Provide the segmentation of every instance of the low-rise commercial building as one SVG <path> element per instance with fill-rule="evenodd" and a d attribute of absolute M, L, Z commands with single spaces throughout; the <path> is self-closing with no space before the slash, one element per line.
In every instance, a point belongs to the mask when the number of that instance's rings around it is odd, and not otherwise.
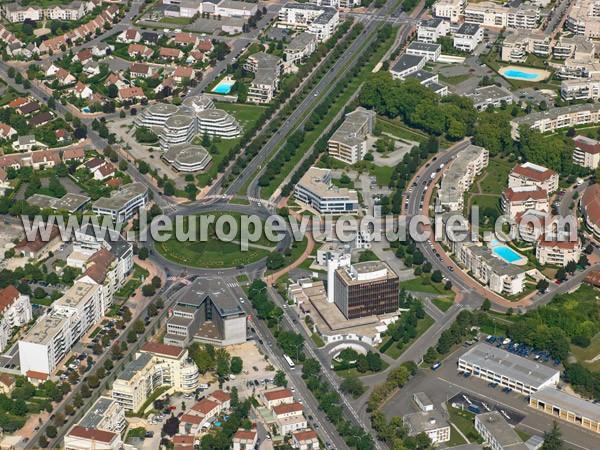
<path fill-rule="evenodd" d="M 548 387 L 531 394 L 529 398 L 529 406 L 560 419 L 571 423 L 596 433 L 600 433 L 600 406 L 596 404 L 554 388 Z"/>
<path fill-rule="evenodd" d="M 171 146 L 168 151 L 163 154 L 163 159 L 169 163 L 176 170 L 180 172 L 197 172 L 205 170 L 211 162 L 212 157 L 205 148 L 200 145 L 186 144 Z"/>
<path fill-rule="evenodd" d="M 431 440 L 432 444 L 435 445 L 450 441 L 450 426 L 439 411 L 433 409 L 426 412 L 421 411 L 405 415 L 402 419 L 404 424 L 408 429 L 408 436 L 415 436 L 421 433 L 425 433 Z"/>
<path fill-rule="evenodd" d="M 80 426 L 74 426 L 64 438 L 64 446 L 65 450 L 86 450 L 92 448 L 106 450 L 118 450 L 123 448 L 123 442 L 120 437 L 119 433 L 87 428 Z"/>
<path fill-rule="evenodd" d="M 358 197 L 356 191 L 345 188 L 339 188 L 331 183 L 331 170 L 311 167 L 304 175 L 296 185 L 294 191 L 295 199 L 300 202 L 309 205 L 319 214 L 327 215 L 356 214 L 358 211 Z"/>
<path fill-rule="evenodd" d="M 143 345 L 133 361 L 128 364 L 123 371 L 113 383 L 112 390 L 112 396 L 125 410 L 137 412 L 147 399 L 159 387 L 167 385 L 175 390 L 188 393 L 192 392 L 198 388 L 199 373 L 197 365 L 188 356 L 187 350 L 169 345 L 148 342 Z"/>
<path fill-rule="evenodd" d="M 484 440 L 485 444 L 493 450 L 528 450 L 529 448 L 498 411 L 493 411 L 475 415 L 475 428 Z"/>
<path fill-rule="evenodd" d="M 503 104 L 510 105 L 513 103 L 513 94 L 508 89 L 494 85 L 489 86 L 478 87 L 465 95 L 472 99 L 475 107 L 478 111 L 484 111 L 490 104 L 495 108 L 501 107 Z"/>
<path fill-rule="evenodd" d="M 367 152 L 367 138 L 372 132 L 375 119 L 375 113 L 360 107 L 354 111 L 347 114 L 343 123 L 334 133 L 328 141 L 328 152 L 331 157 L 342 161 L 348 164 L 354 164 L 359 161 L 363 160 Z"/>
<path fill-rule="evenodd" d="M 600 184 L 595 184 L 587 187 L 580 201 L 580 209 L 586 225 L 596 237 L 600 237 Z"/>
<path fill-rule="evenodd" d="M 559 177 L 557 172 L 537 164 L 527 162 L 522 164 L 517 164 L 509 174 L 508 183 L 508 187 L 512 189 L 524 187 L 536 187 L 544 190 L 548 193 L 555 192 L 558 188 Z"/>
<path fill-rule="evenodd" d="M 464 199 L 463 201 L 464 194 L 469 188 L 478 174 L 488 165 L 489 157 L 489 152 L 481 146 L 469 145 L 467 148 L 459 152 L 454 160 L 449 165 L 446 169 L 443 175 L 438 195 L 440 206 L 451 211 L 457 211 L 463 208 Z"/>
<path fill-rule="evenodd" d="M 580 125 L 600 123 L 600 103 L 587 103 L 571 106 L 561 107 L 539 112 L 516 118 L 511 120 L 512 134 L 513 139 L 518 140 L 520 135 L 518 130 L 521 125 L 527 125 L 543 133 L 548 132 L 554 132 L 560 129 L 579 126 Z"/>
<path fill-rule="evenodd" d="M 393 78 L 398 79 L 404 79 L 410 75 L 422 69 L 424 66 L 427 60 L 424 56 L 419 56 L 411 55 L 404 53 L 406 54 L 401 55 L 397 62 L 394 64 L 390 70 Z"/>
<path fill-rule="evenodd" d="M 441 53 L 441 45 L 434 43 L 425 43 L 413 41 L 409 45 L 406 49 L 406 54 L 411 55 L 417 56 L 421 56 L 425 57 L 427 61 L 435 62 L 440 57 Z"/>
<path fill-rule="evenodd" d="M 382 315 L 392 313 L 398 310 L 399 277 L 387 263 L 378 261 L 358 263 L 335 270 L 334 285 L 327 288 L 334 289 L 333 296 L 335 304 L 347 319 L 352 319 L 376 315 Z"/>
<path fill-rule="evenodd" d="M 450 27 L 449 22 L 445 21 L 440 18 L 431 18 L 433 19 L 422 20 L 419 24 L 417 30 L 417 38 L 418 42 L 429 43 L 436 43 L 440 37 L 446 36 L 450 32 Z"/>
<path fill-rule="evenodd" d="M 510 388 L 523 395 L 530 395 L 546 387 L 556 386 L 560 378 L 560 372 L 554 369 L 539 363 L 508 352 L 502 349 L 483 343 L 478 343 L 458 359 L 458 370 L 466 371 L 479 378 Z"/>
<path fill-rule="evenodd" d="M 116 223 L 128 221 L 141 209 L 145 208 L 148 202 L 148 189 L 141 183 L 136 182 L 121 187 L 118 191 L 114 191 L 109 198 L 101 198 L 94 202 L 92 206 L 93 212 L 99 215 L 109 215 Z"/>

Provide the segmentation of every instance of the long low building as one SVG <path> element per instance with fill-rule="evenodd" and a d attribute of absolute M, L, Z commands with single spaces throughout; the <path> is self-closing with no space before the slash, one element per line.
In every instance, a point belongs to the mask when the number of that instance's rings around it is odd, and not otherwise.
<path fill-rule="evenodd" d="M 600 103 L 586 103 L 577 105 L 550 109 L 547 111 L 543 111 L 516 118 L 511 120 L 512 134 L 513 139 L 519 140 L 519 126 L 526 125 L 541 132 L 554 132 L 559 129 L 573 127 L 580 125 L 600 123 Z"/>
<path fill-rule="evenodd" d="M 494 450 L 529 450 L 529 448 L 504 418 L 499 411 L 489 412 L 475 415 L 475 428 L 487 444 L 485 448 L 489 447 Z"/>
<path fill-rule="evenodd" d="M 163 159 L 173 166 L 173 168 L 180 172 L 195 172 L 204 170 L 210 164 L 212 157 L 205 148 L 199 145 L 183 144 L 182 145 L 172 146 L 168 151 L 163 154 Z"/>
<path fill-rule="evenodd" d="M 132 218 L 138 211 L 146 206 L 148 202 L 148 189 L 141 183 L 136 182 L 121 187 L 118 191 L 114 191 L 109 198 L 104 197 L 97 200 L 92 206 L 93 212 L 99 215 L 108 215 L 117 223 L 126 221 Z"/>
<path fill-rule="evenodd" d="M 294 195 L 297 201 L 304 203 L 312 207 L 320 214 L 326 215 L 343 214 L 356 214 L 358 211 L 358 197 L 356 191 L 345 188 L 339 188 L 331 183 L 331 170 L 311 167 L 295 186 Z"/>
<path fill-rule="evenodd" d="M 529 406 L 558 418 L 577 425 L 600 434 L 600 405 L 598 405 L 562 391 L 548 387 L 540 390 L 532 394 L 529 399 Z"/>
<path fill-rule="evenodd" d="M 504 387 L 508 387 L 519 393 L 526 395 L 532 394 L 544 388 L 556 386 L 560 378 L 560 372 L 542 364 L 513 354 L 501 349 L 484 343 L 480 343 L 473 347 L 458 359 L 458 370 L 467 371 L 473 375 L 491 382 L 495 382 Z"/>

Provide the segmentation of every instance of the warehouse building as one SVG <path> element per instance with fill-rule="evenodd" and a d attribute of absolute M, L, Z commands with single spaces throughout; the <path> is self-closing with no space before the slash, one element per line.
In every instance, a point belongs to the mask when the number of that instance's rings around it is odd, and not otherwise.
<path fill-rule="evenodd" d="M 530 406 L 560 419 L 580 426 L 597 433 L 600 433 L 600 405 L 598 405 L 556 389 L 548 387 L 540 390 L 531 395 L 529 401 Z"/>
<path fill-rule="evenodd" d="M 524 395 L 532 394 L 543 388 L 556 386 L 559 381 L 560 372 L 549 367 L 486 344 L 480 343 L 469 350 L 458 360 L 458 370 L 466 371 L 475 376 L 491 382 L 495 382 L 504 387 L 508 387 Z"/>

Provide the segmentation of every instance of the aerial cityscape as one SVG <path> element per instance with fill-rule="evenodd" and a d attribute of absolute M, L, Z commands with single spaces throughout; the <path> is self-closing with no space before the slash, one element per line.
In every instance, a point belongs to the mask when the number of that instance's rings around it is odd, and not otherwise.
<path fill-rule="evenodd" d="M 0 1 L 0 441 L 1 449 L 188 450 L 432 450 L 600 450 L 600 2 L 593 0 L 4 0 Z"/>

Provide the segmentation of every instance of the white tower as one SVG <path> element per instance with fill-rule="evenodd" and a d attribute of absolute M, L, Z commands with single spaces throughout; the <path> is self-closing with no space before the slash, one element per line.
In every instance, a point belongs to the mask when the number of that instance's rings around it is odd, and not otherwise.
<path fill-rule="evenodd" d="M 342 255 L 338 258 L 333 257 L 327 260 L 327 301 L 330 303 L 334 303 L 334 286 L 335 272 L 338 268 L 348 266 L 351 264 L 351 254 L 347 253 Z"/>

